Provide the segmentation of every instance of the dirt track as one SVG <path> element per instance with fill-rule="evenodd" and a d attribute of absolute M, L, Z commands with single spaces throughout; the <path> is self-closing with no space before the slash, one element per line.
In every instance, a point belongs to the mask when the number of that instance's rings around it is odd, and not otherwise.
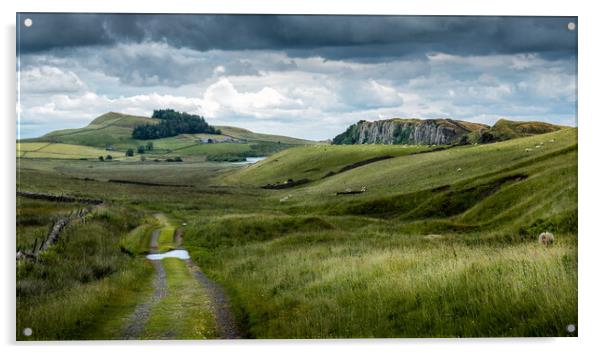
<path fill-rule="evenodd" d="M 244 338 L 237 325 L 234 317 L 230 310 L 228 299 L 221 286 L 210 280 L 192 260 L 188 259 L 186 263 L 189 270 L 194 277 L 206 291 L 211 301 L 212 310 L 216 323 L 218 336 L 223 339 L 231 339 Z M 166 294 L 167 290 L 167 282 L 165 270 L 161 260 L 153 260 L 152 263 L 155 268 L 155 278 L 153 282 L 153 294 L 145 301 L 137 305 L 133 313 L 127 318 L 126 323 L 120 337 L 123 339 L 140 339 L 149 316 L 154 305 L 160 301 Z M 153 230 L 150 241 L 150 254 L 158 253 L 158 239 L 162 229 Z M 175 233 L 174 238 L 174 246 L 179 249 L 183 249 L 183 241 L 184 233 L 182 228 L 178 228 Z"/>

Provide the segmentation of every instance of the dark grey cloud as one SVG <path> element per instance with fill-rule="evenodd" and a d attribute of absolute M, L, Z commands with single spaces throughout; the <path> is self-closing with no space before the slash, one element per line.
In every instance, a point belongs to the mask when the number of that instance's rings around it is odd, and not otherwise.
<path fill-rule="evenodd" d="M 164 42 L 174 47 L 184 47 L 202 51 L 214 49 L 223 50 L 283 50 L 292 56 L 304 57 L 317 55 L 330 59 L 384 60 L 388 58 L 422 56 L 430 52 L 443 52 L 462 55 L 533 53 L 555 57 L 574 56 L 577 48 L 577 31 L 568 31 L 567 22 L 577 22 L 576 17 L 488 17 L 436 16 L 340 16 L 256 15 L 98 14 L 56 14 L 22 13 L 18 15 L 20 29 L 18 33 L 21 53 L 41 52 L 57 48 L 91 46 L 147 41 Z M 28 17 L 33 20 L 34 24 L 31 28 L 23 27 L 23 19 Z"/>

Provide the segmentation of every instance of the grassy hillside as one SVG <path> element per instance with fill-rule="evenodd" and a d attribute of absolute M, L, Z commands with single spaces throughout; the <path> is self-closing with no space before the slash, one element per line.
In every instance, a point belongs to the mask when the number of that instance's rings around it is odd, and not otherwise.
<path fill-rule="evenodd" d="M 256 133 L 242 128 L 227 126 L 216 126 L 216 128 L 220 129 L 223 135 L 229 136 L 238 139 L 252 141 L 257 141 L 272 142 L 284 144 L 295 145 L 307 145 L 314 144 L 317 142 L 308 140 L 293 138 L 285 136 Z"/>
<path fill-rule="evenodd" d="M 392 337 L 419 336 L 567 336 L 565 325 L 577 322 L 577 161 L 576 128 L 488 145 L 459 147 L 437 152 L 402 156 L 373 163 L 287 190 L 273 191 L 251 211 L 199 217 L 189 214 L 195 231 L 187 240 L 195 259 L 228 288 L 251 334 L 259 338 Z M 556 233 L 556 243 L 550 249 L 537 244 L 537 235 L 546 230 Z M 291 163 L 286 171 L 275 169 L 274 174 L 295 175 L 308 168 Z M 334 195 L 337 191 L 367 185 L 367 192 L 353 195 Z"/>
<path fill-rule="evenodd" d="M 104 148 L 109 145 L 123 146 L 127 145 L 136 146 L 135 140 L 131 138 L 132 128 L 137 125 L 149 123 L 154 124 L 155 120 L 144 117 L 128 115 L 112 112 L 100 116 L 92 121 L 88 126 L 77 129 L 71 129 L 54 131 L 34 140 L 39 141 L 58 142 L 79 145 L 84 145 L 95 146 Z"/>
<path fill-rule="evenodd" d="M 496 141 L 503 141 L 523 137 L 549 133 L 552 132 L 567 128 L 567 127 L 552 124 L 543 122 L 529 121 L 515 121 L 504 119 L 499 119 L 493 126 L 486 130 L 473 132 L 468 140 L 475 142 L 479 142 L 486 143 Z"/>
<path fill-rule="evenodd" d="M 350 168 L 354 164 L 372 159 L 403 156 L 433 149 L 425 146 L 411 146 L 401 145 L 397 146 L 385 145 L 364 145 L 356 146 L 334 145 L 315 145 L 291 148 L 270 156 L 268 159 L 234 172 L 232 175 L 224 177 L 223 181 L 234 184 L 258 186 L 262 184 L 284 181 L 290 178 L 296 180 L 304 178 L 315 180 L 323 178 L 328 174 L 336 173 L 345 167 Z"/>
<path fill-rule="evenodd" d="M 120 156 L 129 149 L 137 150 L 137 147 L 152 142 L 155 149 L 144 156 L 154 159 L 172 158 L 177 156 L 195 159 L 206 159 L 214 161 L 239 161 L 252 156 L 265 156 L 295 145 L 315 144 L 315 142 L 283 136 L 256 133 L 240 128 L 221 126 L 222 134 L 182 134 L 172 137 L 150 140 L 138 140 L 132 138 L 132 131 L 135 126 L 145 124 L 157 124 L 157 119 L 110 112 L 95 119 L 86 127 L 75 129 L 58 130 L 47 134 L 39 138 L 22 140 L 17 156 L 47 158 L 62 157 L 47 148 L 46 152 L 32 150 L 46 146 L 42 143 L 52 143 L 55 148 L 60 144 L 70 147 L 71 153 L 69 158 L 89 158 L 108 154 Z M 215 144 L 203 144 L 198 141 L 209 139 L 220 142 Z M 112 149 L 115 153 L 102 151 L 107 148 Z M 221 142 L 230 140 L 233 142 Z M 103 150 L 93 150 L 97 148 Z"/>

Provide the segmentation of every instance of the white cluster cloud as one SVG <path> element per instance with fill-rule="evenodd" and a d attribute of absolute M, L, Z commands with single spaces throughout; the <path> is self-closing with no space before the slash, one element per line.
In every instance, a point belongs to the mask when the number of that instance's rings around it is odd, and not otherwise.
<path fill-rule="evenodd" d="M 35 136 L 56 129 L 78 127 L 109 110 L 148 116 L 156 108 L 171 108 L 203 115 L 213 124 L 231 124 L 269 133 L 287 134 L 305 138 L 320 139 L 330 138 L 342 131 L 350 124 L 362 119 L 372 120 L 394 117 L 449 117 L 491 124 L 501 117 L 544 120 L 565 124 L 575 123 L 576 77 L 574 60 L 546 59 L 534 54 L 463 56 L 432 52 L 423 58 L 400 58 L 376 62 L 359 62 L 340 60 L 327 60 L 319 56 L 289 57 L 285 52 L 269 51 L 213 51 L 201 52 L 184 48 L 173 48 L 164 43 L 137 43 L 105 47 L 100 51 L 85 47 L 66 54 L 62 52 L 26 55 L 21 60 L 19 113 L 21 120 L 23 137 Z"/>
<path fill-rule="evenodd" d="M 55 92 L 78 92 L 85 88 L 85 85 L 75 73 L 71 71 L 61 69 L 57 67 L 45 65 L 27 68 L 20 73 L 19 78 L 21 87 L 26 87 L 28 93 L 40 93 L 45 94 Z"/>

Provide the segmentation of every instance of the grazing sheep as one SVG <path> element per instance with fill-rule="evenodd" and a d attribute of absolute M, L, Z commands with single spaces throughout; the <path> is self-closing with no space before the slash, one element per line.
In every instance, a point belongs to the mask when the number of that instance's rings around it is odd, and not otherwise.
<path fill-rule="evenodd" d="M 551 233 L 546 231 L 546 232 L 541 233 L 539 236 L 539 243 L 545 246 L 548 246 L 553 244 L 554 240 L 554 235 Z"/>
<path fill-rule="evenodd" d="M 526 148 L 525 150 L 526 152 L 530 152 L 533 150 L 530 148 Z"/>
<path fill-rule="evenodd" d="M 455 171 L 460 172 L 462 171 L 462 168 L 456 168 L 458 169 Z"/>

